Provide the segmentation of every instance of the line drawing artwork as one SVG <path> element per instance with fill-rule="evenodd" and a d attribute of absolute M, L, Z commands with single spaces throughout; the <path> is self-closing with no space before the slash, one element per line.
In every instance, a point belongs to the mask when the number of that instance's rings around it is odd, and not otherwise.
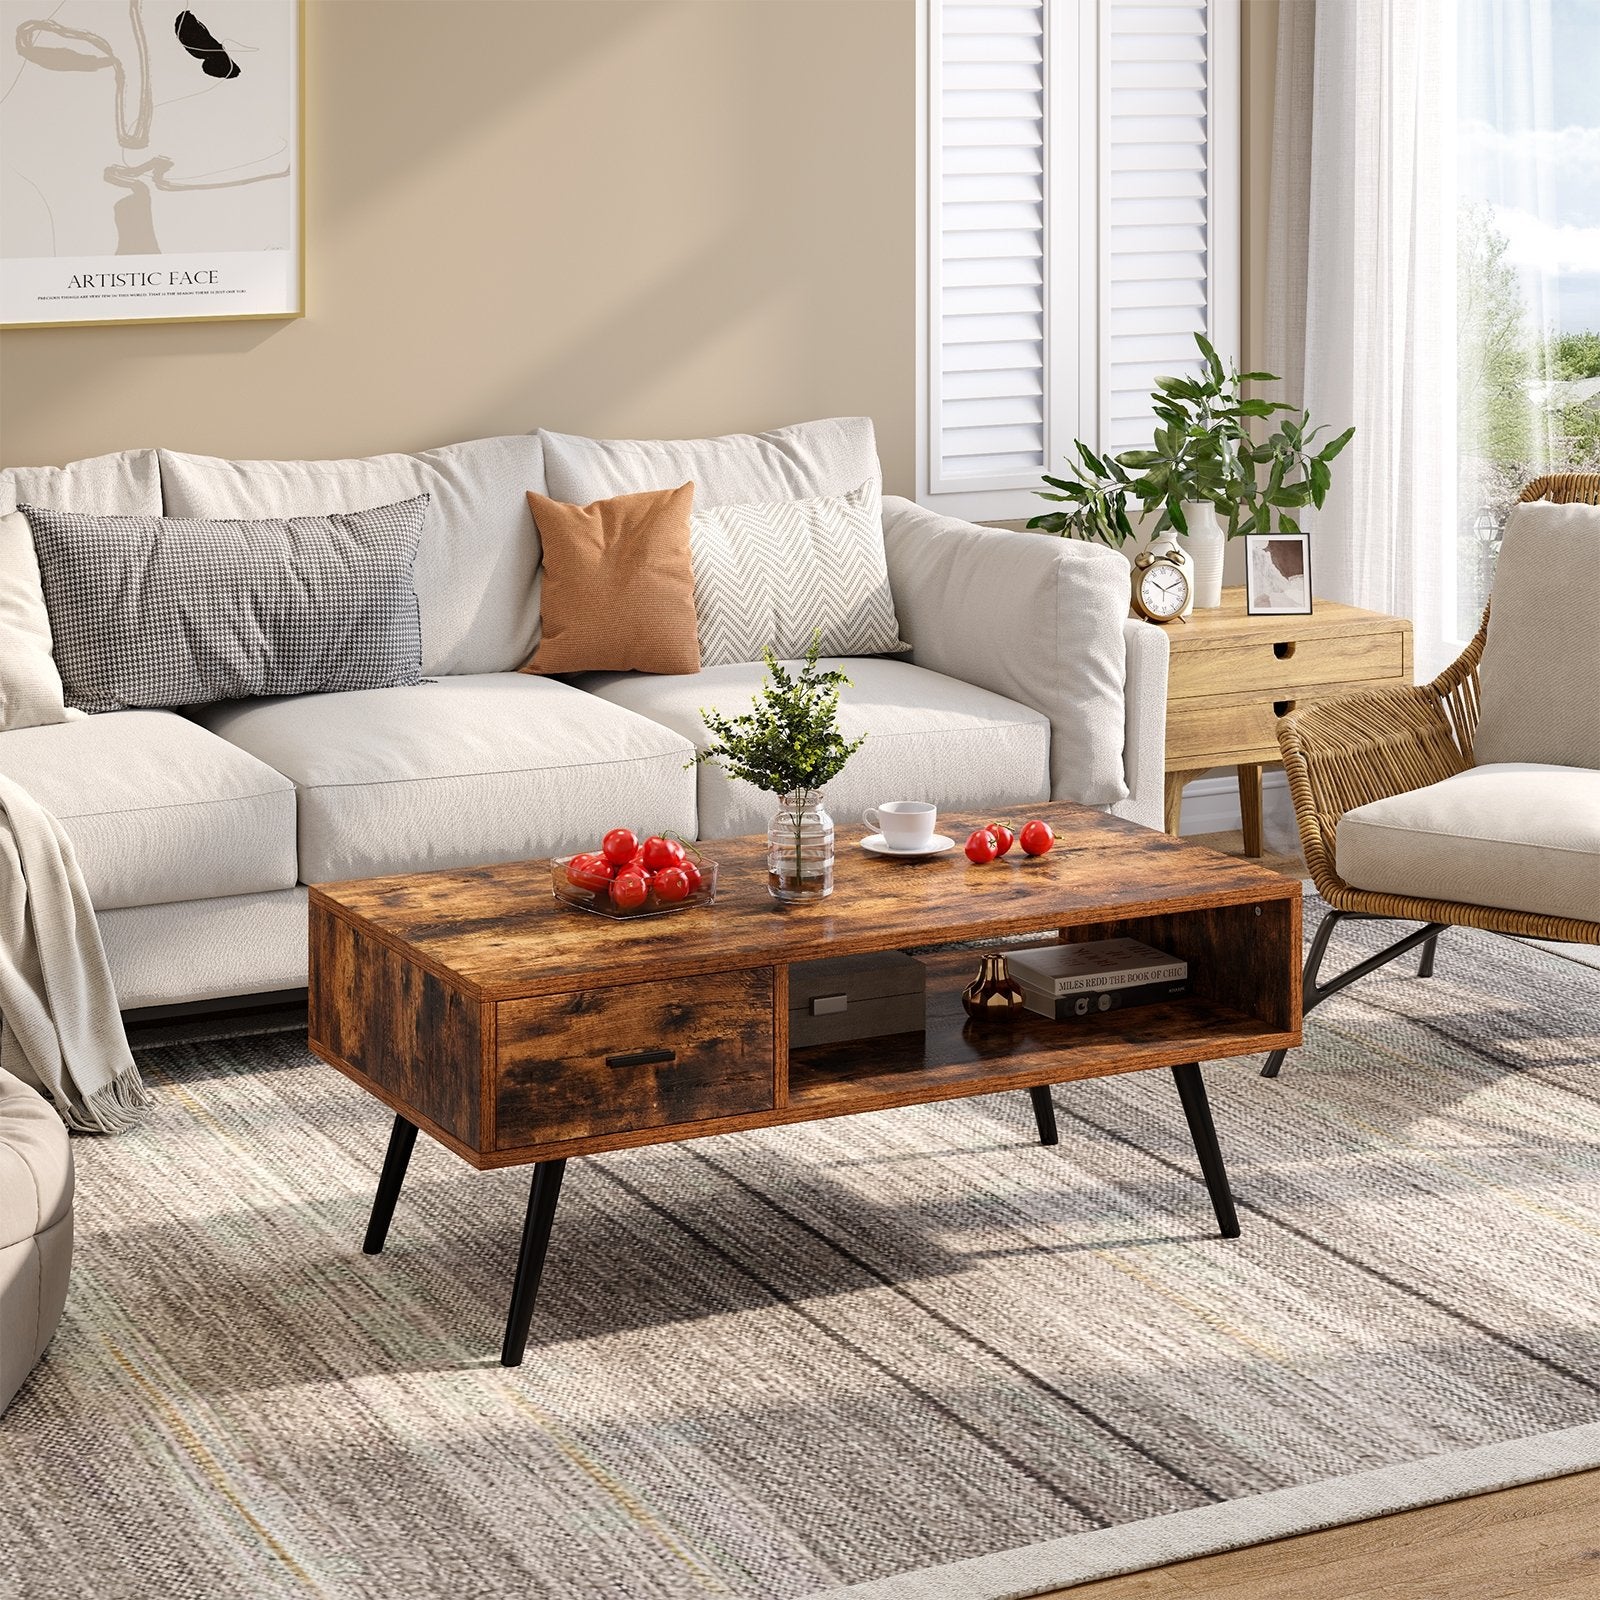
<path fill-rule="evenodd" d="M 88 273 L 107 256 L 229 258 L 243 271 L 246 257 L 284 262 L 253 282 L 298 283 L 284 256 L 297 248 L 298 72 L 296 0 L 205 0 L 191 7 L 158 0 L 0 0 L 0 262 L 18 263 L 13 283 L 36 282 L 48 261 L 81 262 Z M 53 292 L 47 298 L 66 302 L 72 295 Z"/>

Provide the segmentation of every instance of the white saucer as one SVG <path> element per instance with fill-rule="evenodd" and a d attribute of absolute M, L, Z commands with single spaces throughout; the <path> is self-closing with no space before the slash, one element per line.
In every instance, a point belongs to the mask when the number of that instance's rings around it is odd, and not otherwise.
<path fill-rule="evenodd" d="M 872 854 L 885 857 L 918 858 L 940 855 L 957 847 L 954 838 L 937 834 L 932 835 L 926 844 L 909 848 L 895 847 L 888 844 L 880 832 L 868 836 L 860 841 L 862 848 Z"/>

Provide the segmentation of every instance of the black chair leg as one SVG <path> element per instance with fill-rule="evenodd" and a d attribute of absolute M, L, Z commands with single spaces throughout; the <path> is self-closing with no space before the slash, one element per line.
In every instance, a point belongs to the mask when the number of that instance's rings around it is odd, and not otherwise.
<path fill-rule="evenodd" d="M 1435 934 L 1423 943 L 1416 976 L 1420 978 L 1431 978 L 1434 974 L 1435 957 L 1439 935 Z"/>
<path fill-rule="evenodd" d="M 1037 1086 L 1029 1090 L 1037 1125 L 1040 1144 L 1046 1146 L 1058 1145 L 1059 1139 L 1055 1111 L 1050 1086 Z"/>
<path fill-rule="evenodd" d="M 1344 916 L 1340 911 L 1330 911 L 1324 918 L 1315 936 L 1305 964 L 1302 989 L 1302 1015 L 1313 1008 L 1316 1002 L 1316 979 L 1329 942 L 1335 929 Z M 1271 1079 L 1278 1076 L 1288 1052 L 1286 1048 L 1270 1052 L 1260 1074 Z"/>

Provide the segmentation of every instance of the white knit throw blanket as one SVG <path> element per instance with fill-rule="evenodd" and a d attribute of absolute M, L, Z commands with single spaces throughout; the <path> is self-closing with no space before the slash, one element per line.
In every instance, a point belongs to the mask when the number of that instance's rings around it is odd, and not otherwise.
<path fill-rule="evenodd" d="M 0 776 L 0 1067 L 47 1094 L 69 1129 L 80 1132 L 116 1132 L 135 1124 L 149 1098 L 129 1049 L 91 901 L 70 840 L 56 819 L 16 784 Z"/>

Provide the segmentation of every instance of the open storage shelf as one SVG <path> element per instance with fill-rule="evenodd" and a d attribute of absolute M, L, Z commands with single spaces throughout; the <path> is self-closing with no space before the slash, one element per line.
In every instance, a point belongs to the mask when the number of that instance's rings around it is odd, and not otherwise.
<path fill-rule="evenodd" d="M 1281 980 L 1289 917 L 1256 918 L 1252 906 L 1071 930 L 1073 938 L 1135 937 L 1189 959 L 1191 994 L 1179 999 L 1059 1022 L 1028 1012 L 1012 1023 L 974 1025 L 961 1007 L 961 991 L 977 972 L 980 955 L 974 948 L 942 950 L 921 955 L 927 974 L 926 1031 L 792 1050 L 788 1057 L 788 1105 L 821 1114 L 961 1096 L 1261 1052 L 1298 1041 L 1298 998 L 1288 1010 Z M 1276 986 L 1259 985 L 1251 975 L 1274 965 L 1280 975 Z"/>

